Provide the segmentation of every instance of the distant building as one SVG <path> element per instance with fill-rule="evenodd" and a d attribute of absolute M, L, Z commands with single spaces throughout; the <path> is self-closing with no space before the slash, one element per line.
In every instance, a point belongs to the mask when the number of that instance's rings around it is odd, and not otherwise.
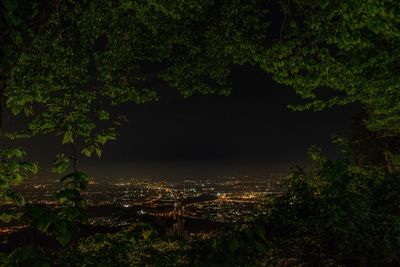
<path fill-rule="evenodd" d="M 186 233 L 184 227 L 185 223 L 184 212 L 184 207 L 182 204 L 183 196 L 178 196 L 174 204 L 174 208 L 172 212 L 172 216 L 173 222 L 172 227 L 169 232 L 169 234 L 174 235 L 185 235 Z"/>

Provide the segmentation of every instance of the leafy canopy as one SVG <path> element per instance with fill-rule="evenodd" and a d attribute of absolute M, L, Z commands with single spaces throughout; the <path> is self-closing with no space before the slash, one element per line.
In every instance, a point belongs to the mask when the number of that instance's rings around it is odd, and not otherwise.
<path fill-rule="evenodd" d="M 213 1 L 209 0 L 193 1 L 184 0 L 176 1 L 153 0 L 149 1 L 106 1 L 102 0 L 84 1 L 60 1 L 45 3 L 41 1 L 5 0 L 2 4 L 2 46 L 0 94 L 1 103 L 16 116 L 24 116 L 27 123 L 25 127 L 15 132 L 2 131 L 0 137 L 9 139 L 30 138 L 39 134 L 50 134 L 60 136 L 61 143 L 71 147 L 71 154 L 58 154 L 54 161 L 52 171 L 58 174 L 64 174 L 60 181 L 65 187 L 55 195 L 61 208 L 55 212 L 36 206 L 28 207 L 26 214 L 36 228 L 45 233 L 56 236 L 62 246 L 67 245 L 74 239 L 76 226 L 84 221 L 83 210 L 87 204 L 81 195 L 88 182 L 88 176 L 77 167 L 81 157 L 101 156 L 103 145 L 117 138 L 117 128 L 124 122 L 124 118 L 114 116 L 109 112 L 110 106 L 125 103 L 139 104 L 157 100 L 160 90 L 170 87 L 177 89 L 186 97 L 196 93 L 207 94 L 211 93 L 226 94 L 230 91 L 228 79 L 231 65 L 235 63 L 243 64 L 252 63 L 255 53 L 262 50 L 267 24 L 263 22 L 264 12 L 256 8 L 258 1 Z M 2 197 L 14 195 L 16 202 L 21 202 L 11 190 L 11 186 L 22 180 L 22 172 L 26 177 L 28 171 L 37 172 L 37 166 L 16 162 L 7 157 L 1 163 L 10 169 L 0 168 L 0 182 L 5 185 L 0 192 Z M 7 220 L 20 217 L 7 215 L 2 216 Z M 5 116 L 0 109 L 0 118 Z"/>
<path fill-rule="evenodd" d="M 399 69 L 400 3 L 396 1 L 337 1 L 329 0 L 317 1 L 305 0 L 280 2 L 283 15 L 279 39 L 266 47 L 267 23 L 262 1 L 163 0 L 115 1 L 96 0 L 88 1 L 52 1 L 2 0 L 1 23 L 0 101 L 16 116 L 23 115 L 29 119 L 26 127 L 14 133 L 1 132 L 1 138 L 29 138 L 38 134 L 58 134 L 62 143 L 72 147 L 71 155 L 59 154 L 54 161 L 53 172 L 64 175 L 60 180 L 65 186 L 56 196 L 61 208 L 55 212 L 34 206 L 27 209 L 26 214 L 40 231 L 56 236 L 62 246 L 72 243 L 78 224 L 85 221 L 81 211 L 87 206 L 81 194 L 88 182 L 88 176 L 79 170 L 77 164 L 82 156 L 102 155 L 102 145 L 117 138 L 117 128 L 123 122 L 123 118 L 113 117 L 108 109 L 110 105 L 155 101 L 166 86 L 177 89 L 186 97 L 196 93 L 208 94 L 212 93 L 227 94 L 229 90 L 229 73 L 231 64 L 258 64 L 278 82 L 293 87 L 297 93 L 312 101 L 299 109 L 318 109 L 351 103 L 361 103 L 368 115 L 366 123 L 370 130 L 390 136 L 398 136 L 400 132 L 400 92 Z M 220 255 L 230 255 L 233 263 L 236 254 L 248 262 L 268 253 L 279 259 L 281 255 L 304 262 L 345 262 L 355 255 L 360 262 L 374 254 L 374 260 L 384 259 L 385 263 L 398 262 L 398 235 L 399 229 L 398 210 L 398 175 L 385 173 L 379 168 L 356 169 L 346 161 L 330 162 L 314 154 L 316 163 L 310 170 L 300 169 L 294 172 L 285 194 L 274 202 L 264 223 L 209 241 L 220 246 L 213 247 L 208 244 L 198 260 L 221 261 Z M 39 166 L 21 161 L 25 153 L 22 149 L 11 147 L 0 151 L 0 191 L 2 199 L 24 205 L 24 199 L 9 188 L 30 174 L 37 172 Z M 21 252 L 24 258 L 40 264 L 43 259 L 34 248 L 16 251 L 14 256 Z M 317 89 L 337 91 L 337 96 L 327 100 L 318 96 Z M 0 218 L 6 221 L 23 216 L 15 213 L 1 213 Z M 130 245 L 129 235 L 117 236 L 117 241 Z M 101 244 L 89 244 L 89 250 L 96 256 Z M 161 243 L 175 252 L 175 244 Z M 208 252 L 210 248 L 222 253 L 216 255 Z M 367 228 L 369 236 L 359 234 Z M 357 243 L 345 243 L 353 239 Z M 306 244 L 304 251 L 298 248 Z"/>
<path fill-rule="evenodd" d="M 274 79 L 280 83 L 291 86 L 302 96 L 311 99 L 310 103 L 295 109 L 307 109 L 311 108 L 319 110 L 334 105 L 342 105 L 350 103 L 361 103 L 369 116 L 366 123 L 370 130 L 382 132 L 386 135 L 400 135 L 400 83 L 399 66 L 400 50 L 398 44 L 400 40 L 400 2 L 391 0 L 369 1 L 350 0 L 346 1 L 322 0 L 323 1 L 300 0 L 298 1 L 281 1 L 281 7 L 285 14 L 282 25 L 280 39 L 258 57 L 258 61 L 263 69 L 273 75 Z M 338 92 L 337 96 L 330 99 L 321 99 L 317 93 L 317 89 L 326 90 L 330 89 Z"/>

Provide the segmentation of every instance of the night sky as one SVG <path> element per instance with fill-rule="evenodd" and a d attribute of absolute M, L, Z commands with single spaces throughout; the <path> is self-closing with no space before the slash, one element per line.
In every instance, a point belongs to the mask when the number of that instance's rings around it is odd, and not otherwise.
<path fill-rule="evenodd" d="M 230 96 L 208 95 L 196 95 L 186 100 L 174 90 L 169 88 L 162 89 L 160 101 L 154 103 L 138 105 L 130 104 L 118 108 L 115 112 L 125 114 L 130 121 L 121 131 L 118 140 L 107 144 L 100 159 L 86 160 L 80 163 L 81 169 L 98 178 L 113 178 L 143 176 L 149 176 L 157 178 L 182 178 L 211 177 L 229 175 L 247 175 L 255 177 L 261 177 L 270 173 L 286 173 L 294 163 L 307 163 L 307 148 L 314 144 L 321 146 L 326 154 L 331 157 L 337 156 L 335 147 L 330 142 L 332 134 L 348 135 L 352 119 L 359 109 L 353 106 L 335 108 L 320 112 L 295 112 L 287 108 L 287 104 L 300 103 L 304 101 L 291 89 L 274 83 L 270 77 L 255 67 L 234 67 L 231 74 L 232 91 Z M 48 171 L 54 155 L 63 148 L 59 139 L 47 137 L 39 137 L 22 143 L 27 146 L 31 159 L 38 160 L 42 168 L 40 175 L 44 177 L 51 177 Z"/>

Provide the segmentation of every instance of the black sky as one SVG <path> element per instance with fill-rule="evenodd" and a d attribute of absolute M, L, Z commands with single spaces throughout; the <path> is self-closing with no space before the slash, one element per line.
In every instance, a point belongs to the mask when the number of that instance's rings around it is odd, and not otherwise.
<path fill-rule="evenodd" d="M 268 75 L 253 67 L 235 67 L 232 72 L 232 92 L 230 96 L 208 95 L 198 95 L 185 99 L 172 89 L 165 89 L 160 100 L 155 103 L 136 105 L 131 104 L 118 108 L 117 112 L 126 115 L 131 122 L 121 130 L 118 140 L 107 145 L 101 158 L 82 162 L 80 166 L 91 175 L 98 177 L 121 177 L 144 176 L 181 178 L 190 177 L 212 177 L 220 175 L 240 175 L 261 176 L 272 172 L 285 173 L 294 163 L 303 163 L 307 161 L 307 148 L 314 144 L 320 145 L 329 157 L 336 157 L 336 150 L 330 141 L 332 134 L 348 135 L 352 117 L 358 112 L 356 107 L 339 107 L 320 112 L 295 112 L 288 109 L 286 104 L 301 103 L 301 98 L 296 95 L 292 89 L 274 83 Z M 47 171 L 53 155 L 61 148 L 60 142 L 47 137 L 42 137 L 26 143 L 32 159 L 38 159 L 43 166 L 41 176 L 51 176 Z"/>

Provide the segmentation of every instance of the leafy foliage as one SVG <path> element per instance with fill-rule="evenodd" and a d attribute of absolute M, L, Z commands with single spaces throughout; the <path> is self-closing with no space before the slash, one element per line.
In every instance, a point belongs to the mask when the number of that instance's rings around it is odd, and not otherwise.
<path fill-rule="evenodd" d="M 9 255 L 2 257 L 0 257 L 0 265 L 6 267 L 21 266 L 44 267 L 48 267 L 52 266 L 51 261 L 49 257 L 44 255 L 44 251 L 36 246 L 29 245 L 29 246 L 19 248 Z"/>
<path fill-rule="evenodd" d="M 284 15 L 280 37 L 258 60 L 263 69 L 272 74 L 276 81 L 293 87 L 298 93 L 306 98 L 314 99 L 310 103 L 295 109 L 307 109 L 311 108 L 319 110 L 334 105 L 342 105 L 355 102 L 361 103 L 368 113 L 367 125 L 370 130 L 383 132 L 387 135 L 398 135 L 400 131 L 400 102 L 399 59 L 400 17 L 400 2 L 391 0 L 375 1 L 366 1 L 352 0 L 339 2 L 332 0 L 315 1 L 301 0 L 299 1 L 280 1 Z M 334 97 L 328 100 L 320 98 L 317 94 L 317 89 L 325 90 L 329 89 L 339 92 Z"/>
<path fill-rule="evenodd" d="M 312 150 L 311 155 L 315 160 L 313 166 L 308 169 L 298 167 L 290 176 L 286 186 L 286 192 L 275 200 L 270 207 L 269 215 L 264 218 L 268 238 L 275 250 L 276 256 L 281 259 L 296 259 L 302 264 L 314 266 L 319 264 L 330 265 L 342 264 L 346 266 L 394 266 L 399 263 L 400 257 L 399 250 L 400 222 L 399 173 L 390 173 L 379 167 L 370 166 L 362 168 L 350 164 L 348 160 L 344 159 L 332 162 L 323 157 L 318 151 Z"/>
<path fill-rule="evenodd" d="M 15 132 L 5 132 L 0 122 L 1 137 L 10 140 L 50 134 L 60 136 L 60 143 L 72 148 L 71 155 L 61 154 L 57 155 L 52 168 L 53 172 L 63 174 L 72 168 L 71 172 L 60 179 L 65 188 L 55 195 L 61 206 L 56 212 L 42 207 L 28 207 L 26 214 L 43 233 L 57 236 L 62 245 L 69 244 L 79 223 L 83 221 L 82 213 L 86 203 L 81 195 L 88 181 L 87 175 L 79 171 L 77 165 L 81 157 L 101 156 L 103 146 L 108 142 L 117 138 L 117 129 L 124 121 L 124 117 L 112 116 L 109 111 L 110 106 L 128 102 L 137 104 L 157 100 L 157 89 L 164 85 L 178 89 L 185 97 L 195 93 L 214 93 L 227 94 L 229 87 L 227 80 L 232 63 L 251 63 L 252 56 L 261 46 L 266 24 L 261 23 L 264 13 L 255 8 L 257 2 L 231 1 L 125 1 L 58 1 L 47 4 L 41 1 L 2 1 L 1 18 L 3 32 L 1 36 L 2 52 L 0 94 L 0 106 L 8 108 L 14 116 L 24 116 L 27 121 L 26 127 Z M 9 184 L 19 182 L 24 176 L 17 171 L 36 170 L 36 165 L 9 161 L 1 161 L 8 169 L 0 167 L 0 173 L 5 190 L 0 196 L 19 200 L 15 194 L 8 192 Z M 3 220 L 13 219 L 12 214 L 3 214 Z M 245 17 L 236 15 L 245 12 Z M 4 116 L 1 108 L 0 117 Z"/>
<path fill-rule="evenodd" d="M 6 202 L 12 202 L 22 207 L 25 203 L 23 196 L 11 190 L 11 186 L 21 183 L 23 179 L 27 177 L 29 173 L 35 173 L 38 171 L 38 167 L 36 164 L 25 162 L 21 160 L 25 153 L 21 148 L 10 148 L 6 149 L 0 150 L 0 195 L 2 196 L 2 200 Z M 11 221 L 13 219 L 19 219 L 22 215 L 21 213 L 17 213 L 12 210 L 8 211 L 4 211 L 0 212 L 0 220 L 7 222 Z"/>
<path fill-rule="evenodd" d="M 162 240 L 156 237 L 155 231 L 147 225 L 143 224 L 138 224 L 129 229 L 113 234 L 97 234 L 79 243 L 75 251 L 66 254 L 67 259 L 62 262 L 69 262 L 66 266 L 73 266 L 77 263 L 84 264 L 91 266 L 97 264 L 101 266 L 181 266 L 187 264 L 187 258 L 184 258 L 184 244 L 183 240 L 166 239 Z"/>
<path fill-rule="evenodd" d="M 296 168 L 288 180 L 283 194 L 273 199 L 265 210 L 266 215 L 253 222 L 210 237 L 181 240 L 177 238 L 159 238 L 153 230 L 143 225 L 114 234 L 98 234 L 84 240 L 77 240 L 79 225 L 85 222 L 84 210 L 86 203 L 81 194 L 88 184 L 88 175 L 77 168 L 81 157 L 101 156 L 103 146 L 118 136 L 117 129 L 124 121 L 123 117 L 113 116 L 109 106 L 125 103 L 141 104 L 157 100 L 161 90 L 170 87 L 178 89 L 186 98 L 196 93 L 228 94 L 231 64 L 258 64 L 278 82 L 292 87 L 311 102 L 295 109 L 319 109 L 356 102 L 361 103 L 367 114 L 363 122 L 377 137 L 372 139 L 374 146 L 396 143 L 400 134 L 399 27 L 400 3 L 388 0 L 376 1 L 280 1 L 284 15 L 279 40 L 267 47 L 266 36 L 268 23 L 265 19 L 266 10 L 263 1 L 164 0 L 138 1 L 121 0 L 51 1 L 3 0 L 0 9 L 0 137 L 8 142 L 41 134 L 58 135 L 63 145 L 71 147 L 71 154 L 58 154 L 53 163 L 52 171 L 60 175 L 64 188 L 55 195 L 59 205 L 56 209 L 25 204 L 24 198 L 10 189 L 38 169 L 38 165 L 22 161 L 25 153 L 21 148 L 9 146 L 0 150 L 0 195 L 2 202 L 12 202 L 25 207 L 24 213 L 9 212 L 0 214 L 0 219 L 7 221 L 25 216 L 40 232 L 58 239 L 62 249 L 57 251 L 33 246 L 22 247 L 0 260 L 5 266 L 74 266 L 79 265 L 144 266 L 213 266 L 340 265 L 395 266 L 400 264 L 399 172 L 400 161 L 398 147 L 363 150 L 353 144 L 354 152 L 363 151 L 379 156 L 377 161 L 368 161 L 361 157 L 329 161 L 314 149 L 310 155 L 314 163 L 310 168 Z M 26 127 L 15 132 L 5 132 L 3 122 L 4 106 L 15 116 L 26 117 Z M 330 89 L 339 93 L 329 100 L 318 98 L 317 89 Z M 389 166 L 382 169 L 378 161 Z M 362 164 L 352 164 L 361 158 Z"/>

